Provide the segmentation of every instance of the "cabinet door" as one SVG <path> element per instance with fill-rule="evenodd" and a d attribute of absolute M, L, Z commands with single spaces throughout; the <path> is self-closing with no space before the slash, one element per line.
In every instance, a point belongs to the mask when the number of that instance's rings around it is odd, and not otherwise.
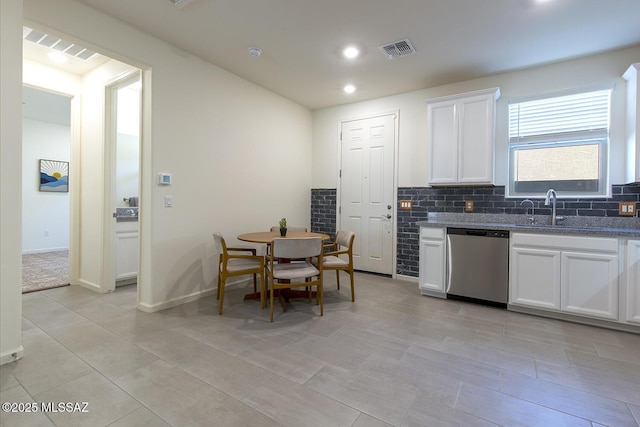
<path fill-rule="evenodd" d="M 419 258 L 420 262 L 419 275 L 419 288 L 429 294 L 440 296 L 444 296 L 445 286 L 445 244 L 444 240 L 437 240 L 421 239 L 420 243 Z"/>
<path fill-rule="evenodd" d="M 460 101 L 459 108 L 460 133 L 459 142 L 458 179 L 459 183 L 493 183 L 494 170 L 493 166 L 494 146 L 494 111 L 495 97 L 485 95 L 468 98 Z"/>
<path fill-rule="evenodd" d="M 137 277 L 138 261 L 138 231 L 133 232 L 124 232 L 116 233 L 116 248 L 117 252 L 116 261 L 116 280 L 130 279 Z"/>
<path fill-rule="evenodd" d="M 588 252 L 580 252 L 562 251 L 562 294 L 561 298 L 563 311 L 579 314 L 591 317 L 618 320 L 618 254 L 604 254 Z"/>
<path fill-rule="evenodd" d="M 428 105 L 428 131 L 429 139 L 428 143 L 429 167 L 429 184 L 449 184 L 458 182 L 458 140 L 459 132 L 458 125 L 457 106 L 456 102 L 452 100 L 437 102 Z"/>
<path fill-rule="evenodd" d="M 640 241 L 636 240 L 628 240 L 627 259 L 627 277 L 626 320 L 630 322 L 639 323 L 640 325 Z"/>
<path fill-rule="evenodd" d="M 556 310 L 560 310 L 560 251 L 547 249 L 518 247 L 514 246 L 511 251 L 510 268 L 509 302 L 512 304 Z"/>

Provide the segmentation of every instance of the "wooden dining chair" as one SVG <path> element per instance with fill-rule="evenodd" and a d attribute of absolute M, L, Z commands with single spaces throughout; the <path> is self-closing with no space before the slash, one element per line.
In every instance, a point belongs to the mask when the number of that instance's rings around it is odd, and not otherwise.
<path fill-rule="evenodd" d="M 317 303 L 320 308 L 320 315 L 323 316 L 323 269 L 322 265 L 323 251 L 322 238 L 316 237 L 309 238 L 275 238 L 271 245 L 271 252 L 267 260 L 267 269 L 270 288 L 270 321 L 273 322 L 274 302 L 275 291 L 297 287 L 309 287 L 309 300 L 311 301 L 311 290 L 315 285 Z M 282 262 L 277 261 L 283 259 L 309 259 L 317 257 L 320 261 L 316 267 L 308 261 Z"/>
<path fill-rule="evenodd" d="M 336 274 L 337 288 L 340 289 L 340 284 L 339 271 L 346 271 L 350 277 L 350 281 L 352 301 L 355 302 L 354 281 L 353 252 L 353 247 L 355 236 L 355 232 L 340 230 L 336 234 L 335 242 L 324 246 L 325 250 L 323 261 L 323 270 L 335 270 Z"/>
<path fill-rule="evenodd" d="M 217 297 L 219 301 L 219 315 L 222 314 L 224 296 L 226 281 L 229 277 L 245 275 L 253 275 L 254 287 L 255 291 L 256 287 L 257 274 L 260 276 L 260 288 L 261 308 L 265 307 L 265 297 L 266 293 L 265 286 L 265 261 L 263 256 L 257 256 L 255 248 L 241 248 L 227 247 L 225 240 L 220 233 L 214 233 L 213 235 L 219 255 Z"/>

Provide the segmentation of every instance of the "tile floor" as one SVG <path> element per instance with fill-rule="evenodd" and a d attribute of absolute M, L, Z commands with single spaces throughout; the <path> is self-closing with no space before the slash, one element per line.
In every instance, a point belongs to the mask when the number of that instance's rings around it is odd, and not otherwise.
<path fill-rule="evenodd" d="M 119 288 L 114 294 L 99 295 L 75 286 L 23 295 L 23 360 L 0 367 L 1 402 L 88 402 L 87 413 L 56 412 L 23 414 L 1 413 L 1 426 L 370 426 L 640 426 L 640 336 L 504 311 L 498 309 L 420 296 L 416 284 L 358 273 L 356 283 L 356 304 L 350 301 L 348 288 L 335 291 L 333 275 L 328 275 L 324 318 L 317 317 L 317 306 L 295 299 L 286 313 L 277 310 L 275 323 L 268 322 L 268 310 L 260 310 L 258 301 L 242 301 L 246 288 L 228 291 L 224 314 L 217 316 L 214 296 L 150 315 L 136 310 L 136 287 Z"/>

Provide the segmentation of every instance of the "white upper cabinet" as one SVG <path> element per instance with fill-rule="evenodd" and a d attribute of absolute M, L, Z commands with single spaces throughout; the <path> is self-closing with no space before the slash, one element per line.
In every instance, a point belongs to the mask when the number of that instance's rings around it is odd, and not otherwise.
<path fill-rule="evenodd" d="M 494 184 L 495 105 L 500 95 L 499 87 L 478 91 L 428 100 L 428 129 L 429 185 L 478 184 Z"/>
<path fill-rule="evenodd" d="M 639 81 L 640 62 L 630 66 L 623 76 L 627 83 L 626 94 L 627 101 L 626 118 L 626 153 L 627 157 L 626 174 L 626 182 L 640 182 L 640 135 L 638 132 L 638 124 L 640 124 L 640 88 Z"/>

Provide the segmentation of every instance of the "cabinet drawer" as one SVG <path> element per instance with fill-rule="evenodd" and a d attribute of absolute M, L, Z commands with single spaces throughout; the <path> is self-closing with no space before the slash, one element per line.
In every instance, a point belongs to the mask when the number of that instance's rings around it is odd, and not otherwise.
<path fill-rule="evenodd" d="M 583 250 L 598 252 L 613 253 L 618 253 L 618 239 L 612 238 L 575 236 L 548 234 L 522 233 L 512 233 L 511 238 L 511 242 L 513 246 L 539 247 L 545 248 L 556 249 Z"/>
<path fill-rule="evenodd" d="M 420 227 L 420 238 L 428 239 L 445 240 L 445 228 Z"/>

